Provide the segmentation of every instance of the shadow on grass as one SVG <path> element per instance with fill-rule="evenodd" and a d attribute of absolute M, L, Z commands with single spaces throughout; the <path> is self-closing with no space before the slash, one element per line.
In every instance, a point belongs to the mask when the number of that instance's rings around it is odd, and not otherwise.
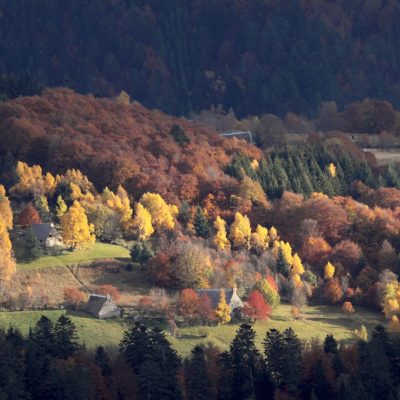
<path fill-rule="evenodd" d="M 68 309 L 66 312 L 67 317 L 68 316 L 82 318 L 94 320 L 100 320 L 96 318 L 85 312 L 81 310 L 72 310 Z"/>
<path fill-rule="evenodd" d="M 208 335 L 192 334 L 181 334 L 178 339 L 184 339 L 188 340 L 199 339 L 203 339 L 208 337 Z"/>

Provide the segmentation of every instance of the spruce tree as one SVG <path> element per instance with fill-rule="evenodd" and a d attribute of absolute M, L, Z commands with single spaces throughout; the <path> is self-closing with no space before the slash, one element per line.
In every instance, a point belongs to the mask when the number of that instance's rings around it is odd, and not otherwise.
<path fill-rule="evenodd" d="M 39 349 L 48 355 L 55 355 L 56 349 L 55 342 L 54 327 L 52 322 L 47 316 L 42 316 L 38 321 L 34 329 L 30 333 L 30 338 L 32 342 L 36 344 Z"/>
<path fill-rule="evenodd" d="M 276 268 L 277 272 L 281 274 L 286 277 L 288 277 L 289 273 L 290 267 L 289 263 L 286 260 L 283 251 L 280 247 L 278 251 L 278 256 L 276 264 Z"/>
<path fill-rule="evenodd" d="M 255 344 L 255 332 L 249 324 L 242 324 L 236 334 L 236 335 L 231 344 L 229 353 L 231 362 L 231 368 L 233 369 L 232 382 L 232 391 L 233 389 L 232 399 L 239 400 L 253 399 L 255 394 L 256 372 L 259 359 L 259 353 Z"/>
<path fill-rule="evenodd" d="M 110 357 L 109 356 L 102 345 L 96 348 L 95 359 L 95 363 L 101 370 L 101 372 L 102 376 L 107 377 L 111 375 L 112 375 L 112 370 Z"/>
<path fill-rule="evenodd" d="M 25 240 L 25 256 L 26 260 L 31 261 L 38 259 L 42 254 L 42 250 L 36 236 L 31 228 L 27 231 L 27 232 Z"/>
<path fill-rule="evenodd" d="M 208 238 L 210 229 L 209 222 L 204 212 L 201 207 L 197 207 L 193 223 L 196 235 L 203 238 Z"/>
<path fill-rule="evenodd" d="M 284 355 L 284 350 L 285 346 L 283 336 L 278 330 L 274 329 L 270 329 L 267 333 L 265 338 L 263 342 L 264 347 L 265 361 L 266 365 L 266 369 L 268 373 L 271 377 L 276 387 L 280 387 L 283 381 L 284 377 L 285 368 L 284 364 L 285 360 Z"/>
<path fill-rule="evenodd" d="M 203 348 L 199 346 L 195 346 L 192 350 L 190 359 L 187 360 L 185 364 L 185 378 L 186 396 L 187 400 L 210 400 L 212 397 L 211 383 L 207 368 L 207 363 Z"/>
<path fill-rule="evenodd" d="M 58 356 L 64 359 L 66 359 L 74 354 L 79 347 L 77 334 L 75 326 L 69 317 L 62 315 L 57 321 L 54 327 L 54 333 L 55 337 L 56 349 Z"/>

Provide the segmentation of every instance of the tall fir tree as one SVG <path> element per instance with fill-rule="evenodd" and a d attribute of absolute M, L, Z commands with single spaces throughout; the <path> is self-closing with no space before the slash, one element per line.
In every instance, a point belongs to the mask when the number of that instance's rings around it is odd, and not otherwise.
<path fill-rule="evenodd" d="M 200 206 L 198 206 L 195 213 L 193 223 L 196 235 L 203 238 L 208 238 L 210 230 L 209 222 L 203 210 Z"/>

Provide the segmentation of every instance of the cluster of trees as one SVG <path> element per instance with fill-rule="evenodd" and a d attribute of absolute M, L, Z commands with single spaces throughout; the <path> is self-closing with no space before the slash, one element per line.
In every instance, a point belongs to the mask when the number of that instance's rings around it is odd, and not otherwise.
<path fill-rule="evenodd" d="M 82 96 L 66 89 L 46 89 L 41 96 L 20 98 L 0 104 L 0 128 L 2 139 L 0 146 L 0 174 L 2 181 L 11 187 L 14 183 L 13 169 L 19 159 L 31 165 L 37 164 L 54 175 L 64 173 L 69 169 L 79 168 L 93 183 L 98 190 L 107 186 L 115 190 L 121 185 L 136 198 L 147 192 L 158 192 L 169 202 L 178 204 L 180 200 L 199 201 L 211 193 L 216 195 L 219 191 L 228 194 L 235 190 L 237 182 L 223 172 L 235 152 L 248 155 L 253 159 L 260 159 L 260 151 L 249 144 L 222 138 L 212 129 L 168 116 L 160 112 L 147 110 L 138 104 L 127 105 L 110 99 L 97 99 L 91 96 Z M 178 132 L 187 139 L 182 141 Z"/>
<path fill-rule="evenodd" d="M 274 398 L 289 399 L 385 399 L 395 398 L 399 386 L 399 336 L 389 335 L 382 326 L 377 326 L 372 333 L 370 341 L 361 340 L 353 345 L 339 346 L 333 336 L 328 335 L 322 343 L 315 341 L 304 344 L 290 327 L 282 332 L 272 329 L 266 333 L 261 346 L 256 342 L 256 334 L 250 325 L 241 324 L 227 351 L 222 352 L 211 344 L 194 347 L 190 355 L 183 360 L 172 347 L 161 330 L 157 328 L 149 329 L 142 325 L 136 324 L 126 331 L 120 344 L 120 351 L 110 354 L 101 346 L 92 352 L 79 345 L 75 326 L 68 317 L 62 316 L 54 323 L 43 315 L 25 339 L 18 330 L 0 331 L 1 352 L 0 367 L 3 372 L 0 384 L 0 394 L 6 398 L 89 400 L 142 400 L 176 400 L 183 399 L 237 400 Z"/>
<path fill-rule="evenodd" d="M 312 115 L 323 100 L 334 100 L 341 106 L 351 101 L 369 96 L 380 97 L 384 95 L 398 107 L 399 103 L 398 72 L 399 65 L 397 23 L 400 14 L 395 2 L 380 0 L 364 3 L 359 1 L 350 5 L 343 0 L 335 3 L 325 0 L 306 2 L 291 0 L 283 2 L 263 2 L 181 1 L 167 7 L 161 1 L 144 1 L 140 0 L 109 2 L 98 1 L 83 5 L 78 11 L 73 3 L 64 7 L 51 1 L 27 3 L 22 6 L 9 0 L 2 0 L 0 8 L 5 11 L 1 32 L 0 47 L 4 56 L 0 68 L 0 73 L 27 71 L 50 86 L 69 86 L 80 91 L 109 95 L 124 89 L 133 97 L 148 106 L 181 115 L 190 111 L 207 109 L 212 105 L 222 104 L 225 109 L 233 108 L 239 116 L 271 112 L 281 115 L 289 111 Z"/>
<path fill-rule="evenodd" d="M 249 177 L 260 184 L 262 188 L 270 199 L 280 198 L 284 191 L 289 191 L 309 197 L 313 192 L 321 192 L 330 196 L 337 195 L 352 195 L 357 198 L 357 193 L 354 189 L 353 184 L 356 180 L 371 188 L 386 187 L 400 188 L 400 170 L 398 166 L 393 164 L 379 171 L 370 164 L 368 158 L 358 149 L 346 147 L 346 140 L 338 140 L 337 144 L 302 144 L 277 147 L 269 152 L 266 159 L 261 161 L 256 168 L 252 165 L 253 160 L 246 156 L 236 155 L 226 169 L 227 173 L 238 179 Z"/>

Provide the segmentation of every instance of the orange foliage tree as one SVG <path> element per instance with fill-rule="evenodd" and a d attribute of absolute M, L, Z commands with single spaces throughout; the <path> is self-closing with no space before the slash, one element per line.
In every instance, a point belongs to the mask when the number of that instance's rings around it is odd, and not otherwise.
<path fill-rule="evenodd" d="M 262 294 L 257 290 L 252 290 L 249 295 L 247 302 L 244 308 L 244 311 L 247 316 L 252 319 L 257 320 L 257 319 L 264 320 L 268 319 L 272 311 L 271 306 L 266 303 Z"/>
<path fill-rule="evenodd" d="M 32 203 L 28 203 L 25 207 L 20 213 L 18 219 L 18 224 L 24 227 L 27 227 L 33 224 L 38 224 L 42 222 L 41 218 L 39 213 L 33 205 Z"/>

